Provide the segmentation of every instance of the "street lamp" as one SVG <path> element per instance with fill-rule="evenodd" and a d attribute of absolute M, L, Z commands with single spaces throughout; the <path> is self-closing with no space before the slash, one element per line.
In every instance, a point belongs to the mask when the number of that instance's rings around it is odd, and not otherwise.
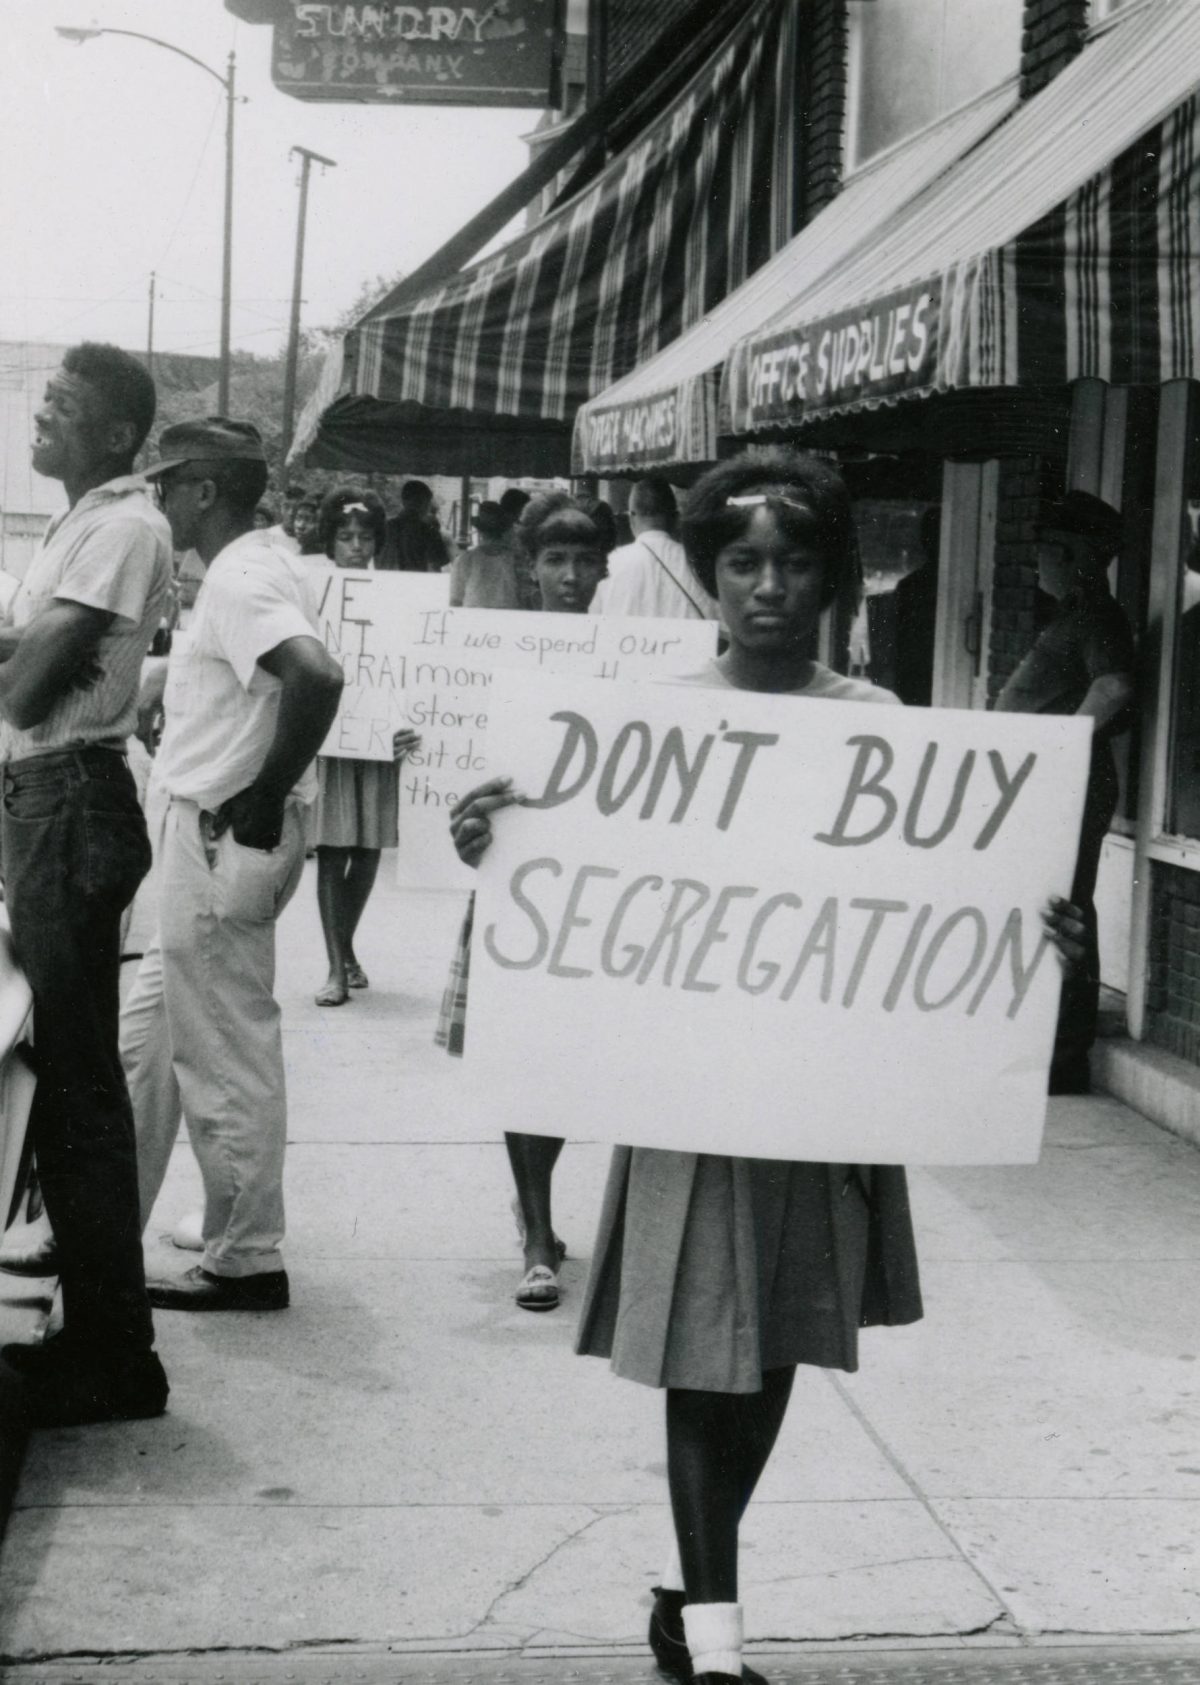
<path fill-rule="evenodd" d="M 224 223 L 218 407 L 221 414 L 228 413 L 231 359 L 230 337 L 231 323 L 234 127 L 236 58 L 232 49 L 228 55 L 227 74 L 223 76 L 209 65 L 189 52 L 157 37 L 139 32 L 107 27 L 80 27 L 56 26 L 56 33 L 68 40 L 81 44 L 103 35 L 123 36 L 152 43 L 187 60 L 215 79 L 224 90 L 226 102 L 224 210 Z"/>

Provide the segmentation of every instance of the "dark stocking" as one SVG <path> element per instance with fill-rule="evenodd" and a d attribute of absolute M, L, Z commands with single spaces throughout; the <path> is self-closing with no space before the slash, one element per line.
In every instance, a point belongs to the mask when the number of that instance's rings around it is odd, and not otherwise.
<path fill-rule="evenodd" d="M 785 1414 L 794 1378 L 794 1366 L 764 1372 L 760 1393 L 739 1395 L 684 1389 L 668 1389 L 666 1407 L 668 1476 L 673 1516 L 689 1603 L 736 1603 L 738 1599 L 737 1560 L 738 1526 L 776 1441 Z"/>

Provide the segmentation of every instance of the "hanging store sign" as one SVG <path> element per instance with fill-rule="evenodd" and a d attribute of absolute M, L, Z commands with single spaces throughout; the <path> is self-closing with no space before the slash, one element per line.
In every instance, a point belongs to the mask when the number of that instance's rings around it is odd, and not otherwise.
<path fill-rule="evenodd" d="M 562 0 L 484 0 L 474 5 L 399 4 L 392 0 L 376 4 L 302 0 L 277 0 L 271 73 L 277 88 L 301 100 L 382 103 L 436 103 L 543 108 L 553 103 L 564 38 Z"/>
<path fill-rule="evenodd" d="M 736 369 L 732 406 L 740 431 L 791 422 L 828 409 L 930 389 L 936 378 L 941 304 L 940 279 L 910 286 L 863 306 L 755 338 L 746 357 Z"/>
<path fill-rule="evenodd" d="M 589 407 L 582 418 L 584 459 L 589 473 L 620 467 L 632 462 L 646 467 L 680 460 L 679 437 L 679 391 L 673 387 L 668 391 L 641 397 L 632 401 L 594 410 Z"/>

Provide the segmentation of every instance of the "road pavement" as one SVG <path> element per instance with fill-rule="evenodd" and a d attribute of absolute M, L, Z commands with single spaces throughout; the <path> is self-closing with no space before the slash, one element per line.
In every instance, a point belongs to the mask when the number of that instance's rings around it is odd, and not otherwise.
<path fill-rule="evenodd" d="M 323 973 L 311 869 L 280 930 L 280 995 L 286 1010 L 291 1122 L 287 1183 L 292 1310 L 278 1315 L 157 1316 L 159 1345 L 173 1385 L 169 1414 L 156 1421 L 33 1435 L 0 1561 L 0 1650 L 10 1679 L 97 1678 L 86 1658 L 106 1658 L 105 1679 L 276 1679 L 629 1679 L 652 1676 L 643 1633 L 669 1530 L 660 1398 L 570 1351 L 608 1152 L 598 1144 L 568 1144 L 556 1180 L 556 1223 L 570 1245 L 563 1309 L 535 1317 L 513 1305 L 519 1265 L 505 1155 L 465 1065 L 434 1048 L 431 1035 L 462 900 L 390 887 L 387 856 L 360 947 L 373 987 L 339 1010 L 312 1004 Z M 1036 1169 L 916 1171 L 911 1178 L 928 1314 L 914 1329 L 868 1332 L 858 1376 L 802 1371 L 777 1453 L 743 1527 L 743 1594 L 751 1657 L 775 1678 L 858 1677 L 971 1677 L 1023 1663 L 1026 1679 L 1067 1679 L 1082 1646 L 1109 1659 L 1113 1685 L 1149 1656 L 1159 1677 L 1200 1679 L 1200 1402 L 1200 1154 L 1114 1101 L 1053 1101 L 1046 1150 Z M 198 1172 L 182 1144 L 150 1227 L 149 1267 L 177 1271 L 193 1261 L 159 1238 L 198 1201 Z"/>

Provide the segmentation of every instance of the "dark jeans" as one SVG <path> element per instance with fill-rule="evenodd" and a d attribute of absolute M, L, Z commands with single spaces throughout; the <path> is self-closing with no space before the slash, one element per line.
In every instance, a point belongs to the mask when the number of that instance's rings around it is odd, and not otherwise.
<path fill-rule="evenodd" d="M 118 1053 L 120 921 L 150 863 L 149 842 L 132 777 L 123 754 L 97 748 L 55 751 L 4 766 L 0 820 L 6 898 L 17 955 L 33 990 L 35 1062 L 39 1078 L 29 1127 L 45 1204 L 57 1240 L 66 1329 L 73 1341 L 105 1355 L 151 1347 L 153 1331 L 144 1278 L 133 1116 Z"/>
<path fill-rule="evenodd" d="M 1118 783 L 1113 752 L 1107 742 L 1094 746 L 1071 898 L 1082 911 L 1086 928 L 1086 958 L 1082 970 L 1063 981 L 1052 1066 L 1055 1075 L 1068 1080 L 1087 1076 L 1088 1056 L 1096 1035 L 1100 987 L 1098 933 L 1094 896 L 1102 847 L 1118 803 Z"/>

